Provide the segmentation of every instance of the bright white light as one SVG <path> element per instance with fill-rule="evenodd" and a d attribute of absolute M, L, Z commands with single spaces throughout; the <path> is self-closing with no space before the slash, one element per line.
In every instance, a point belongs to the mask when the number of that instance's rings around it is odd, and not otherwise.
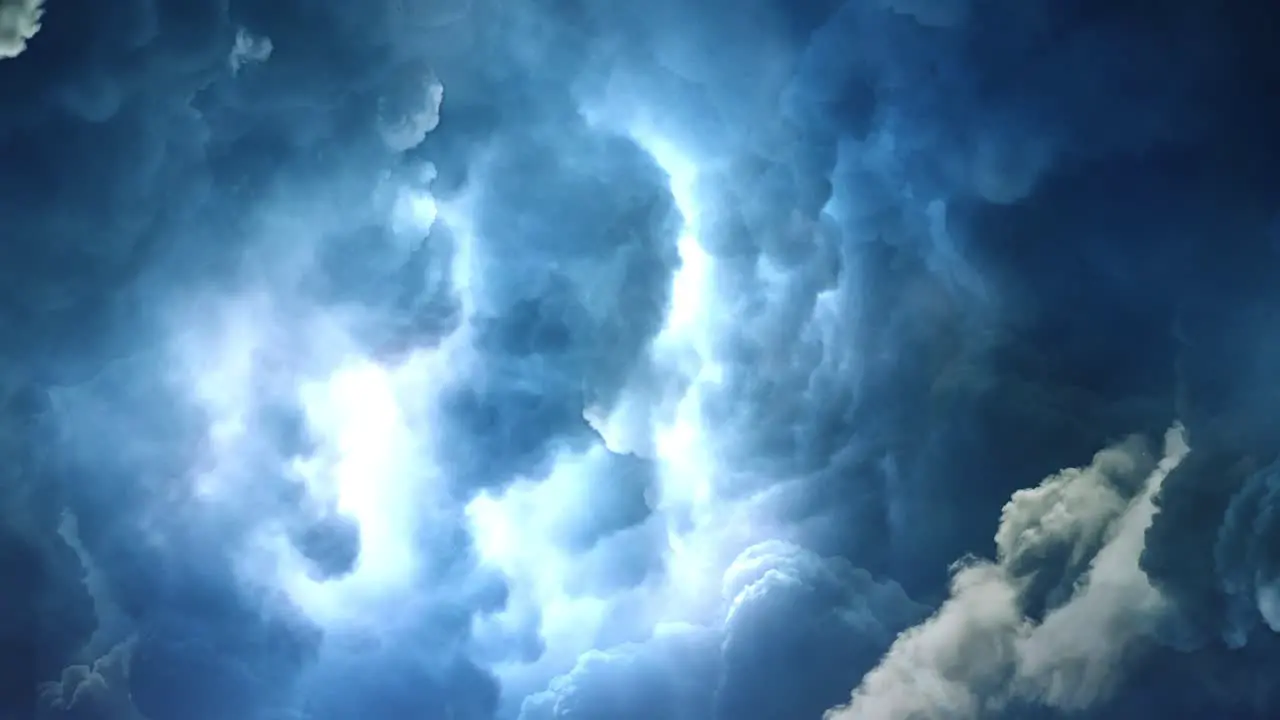
<path fill-rule="evenodd" d="M 697 164 L 686 154 L 665 138 L 645 129 L 638 129 L 632 133 L 637 141 L 651 156 L 661 169 L 669 175 L 669 186 L 678 209 L 684 217 L 687 227 L 691 228 L 696 227 L 698 217 L 696 195 L 698 176 Z"/>
<path fill-rule="evenodd" d="M 707 391 L 722 381 L 723 369 L 714 352 L 716 317 L 719 313 L 714 280 L 715 260 L 699 243 L 701 215 L 697 195 L 699 166 L 692 158 L 662 136 L 642 131 L 633 134 L 670 178 L 670 190 L 684 221 L 677 245 L 682 264 L 673 277 L 671 305 L 663 328 L 653 344 L 654 361 L 682 378 L 684 392 L 659 411 L 653 430 L 654 450 L 661 467 L 661 489 L 657 510 L 668 515 L 669 585 L 665 592 L 673 619 L 710 599 L 722 568 L 717 565 L 725 540 L 738 524 L 730 519 L 731 509 L 718 507 L 714 486 L 717 463 L 712 450 L 712 428 L 707 427 L 704 416 L 704 398 Z M 692 528 L 676 520 L 677 516 L 693 520 Z"/>
<path fill-rule="evenodd" d="M 698 241 L 700 217 L 696 194 L 698 171 L 695 163 L 668 141 L 660 137 L 642 133 L 637 135 L 640 142 L 669 176 L 670 188 L 676 206 L 682 217 L 683 225 L 676 244 L 681 264 L 673 278 L 671 305 L 663 332 L 663 336 L 679 336 L 681 342 L 699 345 L 700 325 L 705 324 L 709 310 L 708 301 L 711 294 L 712 260 Z M 698 347 L 703 355 L 708 348 Z"/>
<path fill-rule="evenodd" d="M 528 550 L 521 535 L 518 520 L 512 517 L 513 493 L 505 493 L 499 496 L 485 491 L 468 503 L 466 511 L 474 536 L 476 548 L 480 556 L 509 573 L 520 559 L 522 546 Z"/>
<path fill-rule="evenodd" d="M 257 512 L 262 496 L 258 487 L 263 459 L 282 463 L 272 470 L 307 486 L 306 504 L 353 519 L 359 525 L 360 551 L 354 571 L 342 577 L 322 581 L 312 577 L 308 563 L 289 541 L 292 520 L 269 508 L 240 561 L 246 582 L 278 586 L 311 618 L 327 626 L 360 619 L 373 606 L 381 606 L 418 590 L 412 586 L 421 564 L 415 537 L 422 519 L 438 505 L 440 491 L 434 482 L 425 417 L 456 344 L 448 340 L 436 349 L 414 353 L 396 365 L 383 365 L 360 355 L 338 316 L 327 313 L 281 317 L 278 305 L 262 294 L 218 303 L 215 331 L 175 337 L 177 378 L 212 418 L 204 465 L 193 479 L 195 496 L 220 512 Z M 297 402 L 314 448 L 301 457 L 275 458 L 255 432 L 254 414 L 265 404 Z"/>
<path fill-rule="evenodd" d="M 711 266 L 710 259 L 692 234 L 681 234 L 677 247 L 682 265 L 673 278 L 671 304 L 665 328 L 668 334 L 679 334 L 690 340 L 696 340 L 698 324 L 707 318 L 707 296 L 711 282 L 710 271 Z M 699 349 L 706 353 L 706 347 Z"/>
<path fill-rule="evenodd" d="M 477 280 L 481 272 L 482 259 L 478 255 L 477 229 L 474 217 L 475 196 L 471 191 L 461 196 L 435 205 L 437 216 L 449 227 L 453 245 L 451 249 L 450 278 L 451 285 L 459 300 L 464 320 L 474 317 L 477 307 Z"/>
<path fill-rule="evenodd" d="M 403 537 L 411 528 L 412 517 L 407 513 L 404 471 L 409 459 L 404 454 L 413 443 L 402 417 L 390 375 L 384 368 L 363 360 L 340 370 L 323 386 L 304 389 L 304 406 L 311 421 L 324 433 L 336 460 L 332 471 L 338 511 L 356 518 L 361 525 L 362 553 L 358 571 L 380 576 L 396 574 L 412 563 L 411 553 L 402 544 Z"/>
<path fill-rule="evenodd" d="M 410 365 L 388 368 L 362 358 L 342 366 L 326 380 L 305 385 L 301 393 L 306 418 L 322 447 L 318 462 L 303 469 L 315 497 L 331 497 L 338 511 L 355 519 L 360 527 L 361 550 L 354 572 L 345 577 L 319 582 L 298 574 L 288 582 L 296 602 L 315 617 L 332 621 L 353 617 L 371 603 L 383 603 L 398 593 L 409 592 L 423 560 L 416 549 L 416 531 L 426 508 L 435 500 L 423 447 L 403 400 L 402 379 Z"/>
<path fill-rule="evenodd" d="M 706 434 L 702 419 L 702 397 L 706 383 L 718 382 L 721 370 L 713 358 L 711 322 L 714 310 L 713 259 L 702 247 L 698 239 L 700 215 L 696 193 L 698 170 L 694 161 L 664 138 L 641 132 L 637 134 L 638 141 L 650 152 L 660 167 L 668 173 L 672 195 L 684 219 L 677 246 L 682 264 L 672 278 L 672 297 L 667 319 L 654 344 L 655 354 L 677 358 L 677 371 L 685 375 L 686 391 L 654 431 L 655 451 L 663 466 L 663 503 L 693 509 L 705 506 L 712 501 L 712 476 L 714 464 L 707 451 Z"/>
<path fill-rule="evenodd" d="M 393 207 L 392 228 L 397 234 L 405 235 L 415 241 L 420 240 L 421 236 L 429 232 L 436 222 L 439 212 L 436 200 L 428 189 L 416 188 L 402 188 L 398 193 Z"/>

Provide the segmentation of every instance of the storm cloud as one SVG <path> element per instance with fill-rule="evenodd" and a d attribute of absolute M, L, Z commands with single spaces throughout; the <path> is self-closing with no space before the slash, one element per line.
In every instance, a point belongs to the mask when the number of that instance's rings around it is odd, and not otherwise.
<path fill-rule="evenodd" d="M 499 3 L 494 0 L 285 0 L 0 1 L 0 440 L 7 463 L 0 489 L 0 555 L 6 575 L 0 716 L 174 720 L 321 718 L 792 720 L 798 718 L 1273 717 L 1279 700 L 1269 682 L 1280 659 L 1280 560 L 1273 556 L 1280 477 L 1274 342 L 1280 196 L 1275 12 L 1264 3 L 1128 3 L 967 0 Z"/>

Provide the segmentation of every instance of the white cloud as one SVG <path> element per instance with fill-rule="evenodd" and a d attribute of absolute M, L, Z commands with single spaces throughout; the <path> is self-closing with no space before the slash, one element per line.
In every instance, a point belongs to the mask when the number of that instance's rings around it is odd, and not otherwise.
<path fill-rule="evenodd" d="M 1128 494 L 1124 486 L 1133 471 L 1146 465 L 1142 446 L 1131 441 L 1098 454 L 1090 467 L 1055 474 L 1036 489 L 1018 492 L 1006 507 L 997 537 L 999 551 L 997 562 L 972 561 L 959 567 L 952 581 L 952 595 L 930 619 L 901 635 L 877 668 L 866 676 L 848 705 L 829 711 L 828 720 L 902 720 L 906 718 L 981 718 L 1000 711 L 1012 701 L 1033 701 L 1061 710 L 1080 710 L 1107 696 L 1130 658 L 1151 635 L 1166 606 L 1139 566 L 1144 534 L 1154 514 L 1153 497 L 1167 475 L 1189 451 L 1180 426 L 1167 433 L 1163 460 Z M 1027 616 L 1027 595 L 1041 567 L 1029 560 L 1041 558 L 1051 545 L 1088 558 L 1088 569 L 1069 598 L 1038 622 Z"/>
<path fill-rule="evenodd" d="M 210 421 L 202 466 L 189 479 L 194 497 L 206 512 L 225 512 L 258 518 L 239 560 L 245 582 L 280 589 L 316 622 L 333 627 L 370 617 L 385 625 L 396 621 L 386 608 L 420 592 L 411 583 L 427 561 L 417 549 L 419 527 L 447 504 L 437 468 L 433 465 L 431 413 L 459 343 L 451 341 L 385 363 L 370 357 L 350 332 L 358 321 L 333 308 L 299 306 L 287 289 L 279 286 L 196 301 L 174 312 L 170 384 L 186 394 Z M 294 524 L 332 515 L 352 520 L 359 526 L 359 554 L 351 571 L 339 577 L 316 577 L 311 563 L 290 540 Z M 263 413 L 278 407 L 297 412 L 309 446 L 299 449 L 265 448 L 276 440 L 261 437 Z M 298 507 L 275 507 L 266 493 L 281 481 L 305 490 Z M 277 477 L 264 485 L 264 472 Z M 400 612 L 411 612 L 406 599 Z"/>
<path fill-rule="evenodd" d="M 1043 557 L 1057 548 L 1068 548 L 1071 562 L 1076 563 L 1091 557 L 1103 540 L 1103 534 L 1127 508 L 1141 482 L 1148 477 L 1153 467 L 1142 442 L 1136 438 L 1098 453 L 1090 467 L 1065 469 L 1050 477 L 1036 487 L 1015 492 L 1004 508 L 996 538 L 997 552 L 1002 564 L 1020 576 L 1023 568 L 1032 568 Z"/>
<path fill-rule="evenodd" d="M 43 0 L 0 0 L 0 59 L 13 58 L 23 53 L 27 47 L 27 42 L 33 38 L 41 28 L 41 23 L 44 13 Z"/>

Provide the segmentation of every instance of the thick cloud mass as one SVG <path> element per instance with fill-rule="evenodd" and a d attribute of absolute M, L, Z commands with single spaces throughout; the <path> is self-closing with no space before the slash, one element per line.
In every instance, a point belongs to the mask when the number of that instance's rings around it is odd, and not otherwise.
<path fill-rule="evenodd" d="M 1005 507 L 997 537 L 997 562 L 969 561 L 958 566 L 952 581 L 951 596 L 928 621 L 900 635 L 881 663 L 863 679 L 850 704 L 829 714 L 829 718 L 991 717 L 1003 715 L 1024 701 L 1066 711 L 1082 711 L 1112 693 L 1126 662 L 1151 638 L 1165 609 L 1164 599 L 1138 567 L 1143 538 L 1154 511 L 1153 498 L 1168 474 L 1188 453 L 1180 427 L 1167 436 L 1163 459 L 1155 468 L 1134 443 L 1100 453 L 1089 468 L 1065 471 L 1032 490 L 1018 491 Z M 1037 609 L 1036 589 L 1047 582 L 1058 584 L 1058 598 Z M 1039 610 L 1039 621 L 1027 616 Z"/>
<path fill-rule="evenodd" d="M 26 49 L 27 43 L 40 29 L 43 12 L 43 0 L 6 0 L 0 4 L 0 59 L 16 57 Z"/>
<path fill-rule="evenodd" d="M 920 617 L 922 610 L 895 583 L 881 583 L 842 560 L 823 558 L 793 545 L 772 541 L 746 549 L 725 572 L 723 591 L 724 607 L 713 626 L 665 625 L 643 643 L 627 643 L 606 651 L 594 650 L 582 655 L 570 672 L 551 681 L 549 689 L 526 698 L 519 714 L 522 720 L 589 718 L 787 718 L 797 714 L 818 716 L 851 680 L 861 676 L 901 630 Z"/>
<path fill-rule="evenodd" d="M 0 443 L 1 717 L 148 720 L 702 720 L 1083 718 L 1275 718 L 1280 711 L 1280 376 L 1280 175 L 1280 16 L 1271 4 L 1076 0 L 747 0 L 511 3 L 494 0 L 55 0 L 0 2 Z"/>

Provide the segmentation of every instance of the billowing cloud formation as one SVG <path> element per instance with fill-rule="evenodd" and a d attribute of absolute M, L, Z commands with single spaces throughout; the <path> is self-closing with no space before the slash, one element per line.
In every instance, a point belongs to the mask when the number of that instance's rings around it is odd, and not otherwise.
<path fill-rule="evenodd" d="M 398 152 L 409 150 L 421 144 L 429 133 L 437 128 L 440 121 L 440 110 L 444 95 L 444 87 L 428 67 L 409 64 L 400 72 L 421 75 L 417 78 L 407 77 L 403 83 L 408 91 L 403 98 L 384 96 L 379 99 L 380 128 L 384 141 L 391 150 Z"/>
<path fill-rule="evenodd" d="M 242 28 L 236 34 L 234 43 L 228 61 L 233 73 L 239 72 L 245 65 L 250 64 L 264 62 L 269 58 L 274 48 L 270 38 L 254 36 Z"/>
<path fill-rule="evenodd" d="M 1089 467 L 1052 476 L 1036 489 L 1019 491 L 1004 508 L 994 563 L 975 561 L 960 564 L 952 581 L 952 595 L 930 619 L 900 636 L 879 666 L 867 675 L 848 706 L 829 713 L 828 718 L 992 717 L 1015 709 L 1018 703 L 1041 704 L 1061 710 L 1080 712 L 1111 693 L 1135 651 L 1152 641 L 1167 604 L 1138 567 L 1143 538 L 1154 512 L 1153 498 L 1166 477 L 1188 453 L 1181 427 L 1169 431 L 1162 460 L 1155 466 L 1138 441 L 1100 453 Z"/>
<path fill-rule="evenodd" d="M 0 717 L 140 715 L 151 720 L 418 718 L 817 718 L 830 708 L 1023 717 L 1275 717 L 1277 582 L 1273 546 L 1276 268 L 1279 196 L 1274 11 L 1267 3 L 755 0 L 511 4 L 492 0 L 121 0 L 59 0 L 9 38 L 0 77 L 0 215 L 0 438 L 7 460 L 0 488 L 0 558 L 6 562 Z M 1156 437 L 1177 419 L 1194 450 L 1170 442 L 1164 459 L 1124 436 Z"/>
<path fill-rule="evenodd" d="M 43 0 L 4 0 L 0 5 L 0 59 L 17 57 L 26 49 L 27 43 L 40 30 L 43 13 Z"/>
<path fill-rule="evenodd" d="M 819 714 L 831 697 L 839 695 L 851 678 L 859 677 L 899 632 L 923 614 L 896 584 L 879 582 L 841 560 L 824 558 L 786 543 L 770 542 L 748 548 L 728 569 L 723 583 L 724 610 L 713 626 L 660 626 L 653 637 L 604 651 L 588 651 L 568 674 L 552 680 L 549 689 L 525 699 L 519 716 L 523 720 L 631 718 L 777 718 Z"/>
<path fill-rule="evenodd" d="M 107 720 L 146 720 L 133 705 L 129 687 L 129 669 L 133 644 L 125 641 L 94 661 L 92 665 L 73 665 L 64 670 L 60 681 L 47 683 L 42 687 L 43 717 L 54 718 L 77 717 L 92 717 Z"/>

